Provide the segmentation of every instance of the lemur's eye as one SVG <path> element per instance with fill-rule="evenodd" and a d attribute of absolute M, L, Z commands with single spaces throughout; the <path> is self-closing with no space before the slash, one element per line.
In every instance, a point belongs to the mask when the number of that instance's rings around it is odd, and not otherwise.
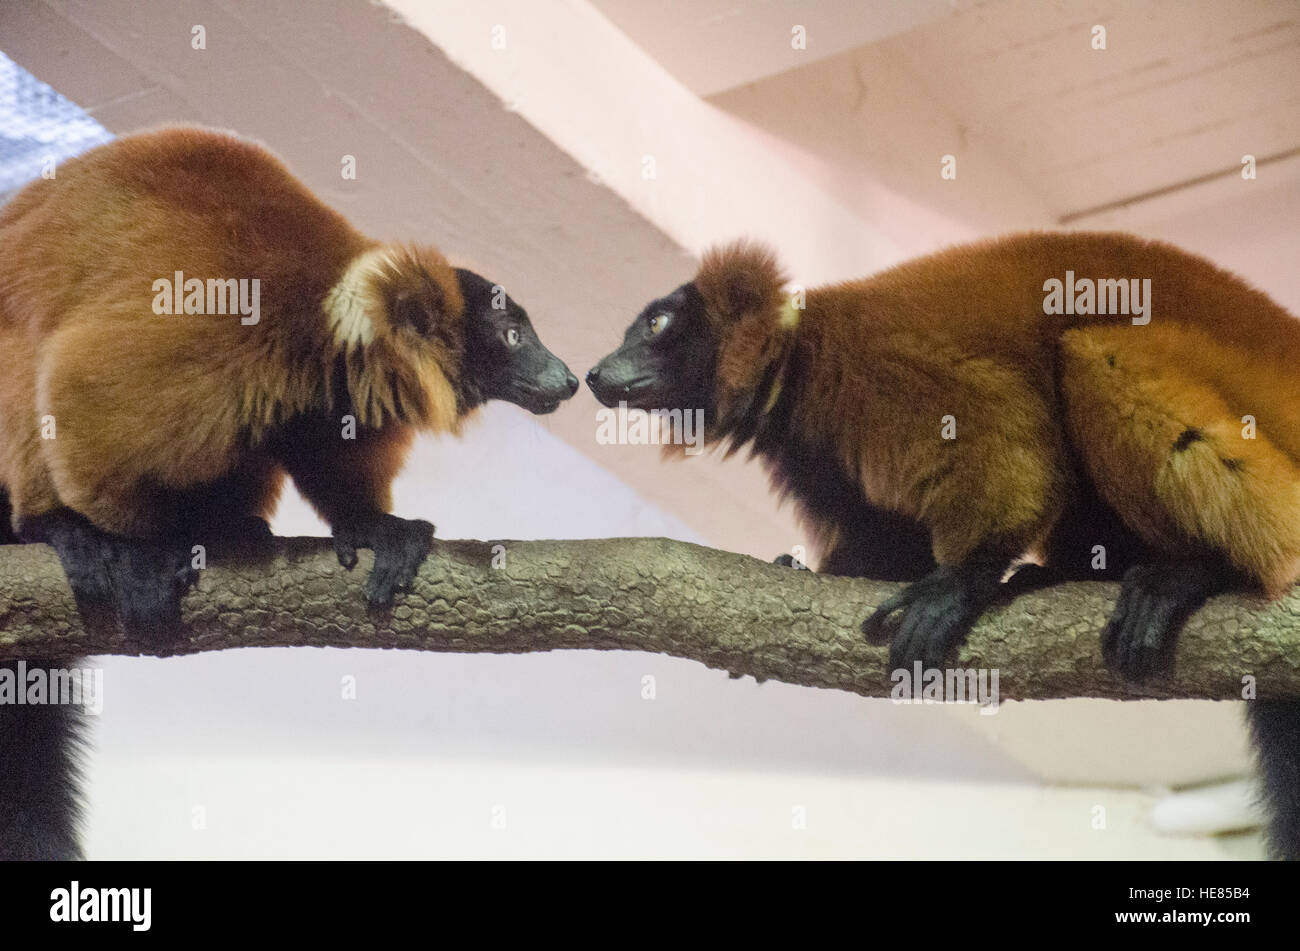
<path fill-rule="evenodd" d="M 510 347 L 514 347 L 518 345 L 520 341 L 520 336 L 519 332 L 516 328 L 512 327 L 506 330 L 505 337 L 506 342 Z"/>
<path fill-rule="evenodd" d="M 671 319 L 671 314 L 667 313 L 661 313 L 648 318 L 648 325 L 651 335 L 656 335 L 662 332 L 668 325 Z"/>

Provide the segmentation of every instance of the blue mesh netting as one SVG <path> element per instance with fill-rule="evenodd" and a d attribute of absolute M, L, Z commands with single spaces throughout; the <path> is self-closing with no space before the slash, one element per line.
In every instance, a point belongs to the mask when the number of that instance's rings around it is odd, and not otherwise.
<path fill-rule="evenodd" d="M 111 139 L 112 135 L 83 110 L 0 52 L 0 199 L 39 174 L 49 159 L 57 162 Z"/>

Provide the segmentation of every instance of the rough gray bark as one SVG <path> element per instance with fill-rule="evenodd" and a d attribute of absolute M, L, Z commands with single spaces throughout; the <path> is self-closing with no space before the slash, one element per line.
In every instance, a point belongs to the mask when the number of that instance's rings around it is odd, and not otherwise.
<path fill-rule="evenodd" d="M 743 675 L 877 696 L 889 695 L 886 649 L 866 644 L 858 632 L 860 621 L 898 585 L 830 577 L 770 565 L 749 557 L 662 539 L 515 542 L 439 541 L 413 587 L 388 614 L 371 614 L 363 604 L 361 587 L 370 553 L 352 573 L 340 568 L 326 539 L 278 538 L 270 555 L 212 562 L 184 604 L 191 637 L 179 645 L 160 649 L 127 641 L 115 632 L 90 631 L 81 623 L 54 552 L 41 545 L 0 546 L 0 657 L 69 657 L 99 654 L 174 654 L 252 646 L 382 647 L 439 651 L 512 653 L 566 649 L 635 650 L 668 653 Z M 1255 677 L 1259 696 L 1300 696 L 1300 587 L 1278 603 L 1236 594 L 1215 599 L 1189 621 L 1180 639 L 1175 676 L 1139 690 L 1126 686 L 1102 666 L 1098 634 L 1117 594 L 1114 584 L 1077 583 L 1028 594 L 985 615 L 953 666 L 997 669 L 1003 699 L 1179 697 L 1241 699 L 1245 676 Z"/>

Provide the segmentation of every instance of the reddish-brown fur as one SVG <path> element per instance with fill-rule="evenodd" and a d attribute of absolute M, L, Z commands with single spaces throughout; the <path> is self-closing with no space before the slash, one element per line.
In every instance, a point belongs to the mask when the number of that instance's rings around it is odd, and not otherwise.
<path fill-rule="evenodd" d="M 981 549 L 1023 554 L 1052 544 L 1053 530 L 1078 514 L 1091 487 L 1149 547 L 1176 555 L 1215 552 L 1275 595 L 1300 578 L 1300 322 L 1262 293 L 1206 261 L 1167 245 L 1120 234 L 1022 234 L 947 250 L 865 279 L 811 289 L 794 328 L 782 324 L 783 277 L 770 251 L 745 243 L 709 253 L 695 281 L 719 335 L 714 435 L 727 436 L 737 415 L 779 402 L 786 430 L 806 445 L 829 448 L 826 465 L 848 474 L 869 504 L 916 519 L 930 531 L 939 564 L 956 565 Z M 1150 278 L 1151 323 L 1138 327 L 1126 316 L 1051 316 L 1044 314 L 1045 280 L 1063 278 L 1068 269 L 1081 279 Z M 828 550 L 841 543 L 844 526 L 812 514 L 813 527 Z M 956 419 L 956 439 L 941 438 L 946 416 Z M 1245 416 L 1256 419 L 1255 439 L 1246 438 Z M 753 422 L 761 450 L 764 422 Z"/>
<path fill-rule="evenodd" d="M 359 233 L 295 179 L 278 159 L 255 144 L 201 128 L 168 128 L 119 139 L 59 167 L 55 179 L 33 182 L 0 211 L 0 485 L 10 493 L 15 527 L 63 505 L 79 511 L 105 531 L 152 536 L 204 513 L 218 519 L 271 512 L 286 471 L 327 519 L 354 506 L 387 511 L 390 485 L 415 429 L 456 430 L 461 412 L 455 395 L 463 302 L 456 276 L 438 250 L 381 245 Z M 237 315 L 156 315 L 152 282 L 178 272 L 191 279 L 260 279 L 260 322 L 245 326 Z M 323 310 L 326 297 L 360 255 L 374 262 L 351 289 L 374 337 L 363 346 L 340 340 Z M 357 417 L 359 440 L 328 439 L 333 451 L 304 453 L 284 424 L 344 408 Z M 433 333 L 418 338 L 388 321 L 397 300 L 414 300 L 436 319 Z M 336 414 L 327 422 L 336 437 L 343 424 Z M 42 438 L 47 416 L 53 421 L 54 438 Z"/>

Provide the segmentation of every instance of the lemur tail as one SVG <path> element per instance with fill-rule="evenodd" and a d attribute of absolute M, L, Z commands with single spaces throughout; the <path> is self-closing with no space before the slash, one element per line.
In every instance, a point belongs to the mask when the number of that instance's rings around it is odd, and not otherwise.
<path fill-rule="evenodd" d="M 66 860 L 82 858 L 77 835 L 81 811 L 78 789 L 82 714 L 78 706 L 53 703 L 20 705 L 5 701 L 0 708 L 0 860 Z M 17 681 L 17 662 L 0 663 L 0 671 L 14 671 L 16 688 L 24 689 Z M 42 661 L 28 660 L 25 670 L 51 666 Z"/>
<path fill-rule="evenodd" d="M 1287 860 L 1300 860 L 1300 700 L 1257 700 L 1247 703 L 1248 717 L 1255 743 L 1262 778 L 1264 803 L 1270 817 L 1268 832 L 1270 849 L 1275 858 Z"/>
<path fill-rule="evenodd" d="M 67 704 L 18 705 L 0 696 L 0 860 L 35 860 L 78 859 L 82 857 L 77 835 L 81 806 L 77 790 L 79 777 L 78 760 L 83 716 L 79 707 Z M 10 527 L 8 494 L 0 488 L 0 544 L 18 542 Z M 24 689 L 18 678 L 18 662 L 0 662 L 0 676 L 13 676 L 15 689 Z M 42 661 L 28 660 L 25 669 L 49 669 L 52 665 Z"/>

